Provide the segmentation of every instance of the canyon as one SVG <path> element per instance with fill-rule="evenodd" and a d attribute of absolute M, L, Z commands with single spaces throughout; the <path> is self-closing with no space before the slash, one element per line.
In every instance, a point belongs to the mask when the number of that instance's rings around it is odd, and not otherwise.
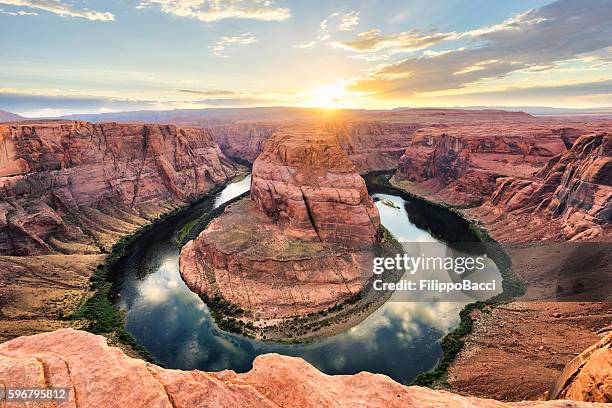
<path fill-rule="evenodd" d="M 173 126 L 59 121 L 29 122 L 0 124 L 0 255 L 2 282 L 0 289 L 0 339 L 75 324 L 64 320 L 78 305 L 89 287 L 89 278 L 116 242 L 159 217 L 193 201 L 244 170 L 225 157 L 206 130 Z"/>
<path fill-rule="evenodd" d="M 229 370 L 213 372 L 169 370 L 143 361 L 127 357 L 120 349 L 108 346 L 104 338 L 86 332 L 64 329 L 53 332 L 18 338 L 0 345 L 0 384 L 18 384 L 25 387 L 67 387 L 71 400 L 61 405 L 81 408 L 142 406 L 153 407 L 236 407 L 240 406 L 259 407 L 407 407 L 421 408 L 446 407 L 502 408 L 519 407 L 531 408 L 592 407 L 605 405 L 566 401 L 526 401 L 515 403 L 505 403 L 492 400 L 461 396 L 444 391 L 413 386 L 409 387 L 400 384 L 383 375 L 364 372 L 355 375 L 329 376 L 322 373 L 302 359 L 272 354 L 257 357 L 250 372 L 239 374 Z"/>
<path fill-rule="evenodd" d="M 241 308 L 256 320 L 295 317 L 317 312 L 333 307 L 359 294 L 372 274 L 368 267 L 372 244 L 376 241 L 380 222 L 378 212 L 356 168 L 343 151 L 336 137 L 321 128 L 301 128 L 279 131 L 265 141 L 263 151 L 253 163 L 250 197 L 231 205 L 194 240 L 186 244 L 181 251 L 180 268 L 184 280 L 191 289 L 210 298 L 219 297 Z"/>
<path fill-rule="evenodd" d="M 531 288 L 542 284 L 542 277 L 558 256 L 553 252 L 527 252 L 510 244 L 553 242 L 609 242 L 612 188 L 610 120 L 604 118 L 536 117 L 519 112 L 417 109 L 405 111 L 367 113 L 331 119 L 309 117 L 302 121 L 247 121 L 229 124 L 206 117 L 206 129 L 187 125 L 92 123 L 77 121 L 30 121 L 0 124 L 0 342 L 39 332 L 54 332 L 16 339 L 0 345 L 0 384 L 8 378 L 22 378 L 29 384 L 63 382 L 77 392 L 76 406 L 92 406 L 95 397 L 117 407 L 147 399 L 153 406 L 206 404 L 269 406 L 355 406 L 539 406 L 583 406 L 562 401 L 507 403 L 400 385 L 385 376 L 363 373 L 352 376 L 326 376 L 300 359 L 271 355 L 259 357 L 248 374 L 169 371 L 123 355 L 119 350 L 107 346 L 103 338 L 61 328 L 80 327 L 81 323 L 65 319 L 83 300 L 94 272 L 117 241 L 156 219 L 194 201 L 246 170 L 236 162 L 253 164 L 251 195 L 232 204 L 181 250 L 180 269 L 186 285 L 209 300 L 223 299 L 241 310 L 240 321 L 261 326 L 321 312 L 348 302 L 361 291 L 372 272 L 359 267 L 370 263 L 371 245 L 380 239 L 378 214 L 359 173 L 397 169 L 389 182 L 412 195 L 447 206 L 473 221 L 506 247 L 515 273 Z M 448 374 L 450 389 L 461 394 L 509 401 L 543 399 L 553 381 L 564 376 L 563 393 L 553 396 L 595 401 L 609 400 L 609 342 L 591 363 L 573 364 L 576 355 L 605 336 L 612 317 L 610 301 L 557 302 L 554 297 L 543 302 L 525 298 L 473 313 L 474 328 Z M 91 382 L 117 387 L 118 394 L 99 395 L 84 384 Z M 68 378 L 66 367 L 83 367 L 79 375 Z M 563 369 L 572 366 L 571 383 Z M 117 381 L 110 371 L 130 381 Z"/>

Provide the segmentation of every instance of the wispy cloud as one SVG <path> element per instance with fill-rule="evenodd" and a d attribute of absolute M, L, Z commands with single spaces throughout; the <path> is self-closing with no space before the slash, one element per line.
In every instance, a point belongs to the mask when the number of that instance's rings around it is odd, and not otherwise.
<path fill-rule="evenodd" d="M 266 21 L 280 21 L 285 20 L 291 17 L 291 13 L 290 9 L 282 7 L 276 7 L 273 0 L 140 0 L 138 8 L 159 7 L 162 12 L 182 17 L 194 18 L 206 22 L 213 22 L 225 19 L 246 19 Z"/>
<path fill-rule="evenodd" d="M 184 93 L 197 95 L 212 96 L 220 96 L 235 95 L 236 93 L 237 92 L 226 90 L 208 90 L 204 91 L 200 90 L 182 89 L 177 92 Z"/>
<path fill-rule="evenodd" d="M 115 19 L 113 14 L 109 12 L 104 12 L 92 10 L 86 8 L 80 9 L 76 8 L 72 5 L 59 0 L 0 0 L 0 4 L 4 4 L 14 6 L 26 7 L 28 8 L 42 10 L 64 17 L 82 18 L 93 21 L 114 21 Z M 14 12 L 4 12 L 4 14 L 17 15 L 37 15 L 34 12 L 18 11 L 14 14 L 10 14 Z"/>
<path fill-rule="evenodd" d="M 319 32 L 317 36 L 314 40 L 304 43 L 295 45 L 296 48 L 310 48 L 327 41 L 331 38 L 333 33 L 338 32 L 349 32 L 354 30 L 360 22 L 358 11 L 350 11 L 352 12 L 345 13 L 335 12 L 322 21 L 319 26 Z"/>
<path fill-rule="evenodd" d="M 16 12 L 11 11 L 7 11 L 3 9 L 0 9 L 0 14 L 8 15 L 13 16 L 38 16 L 38 13 L 34 12 L 28 12 L 23 10 L 15 11 Z"/>
<path fill-rule="evenodd" d="M 600 50 L 604 50 L 612 45 L 612 10 L 609 0 L 591 0 L 587 8 L 581 0 L 560 0 L 545 6 L 520 14 L 499 24 L 461 33 L 431 33 L 400 36 L 402 45 L 398 49 L 419 47 L 431 42 L 460 39 L 469 41 L 468 46 L 440 52 L 426 50 L 422 55 L 405 59 L 386 65 L 367 74 L 351 86 L 351 90 L 375 93 L 387 97 L 404 97 L 420 92 L 436 91 L 461 88 L 484 79 L 499 78 L 514 72 L 532 69 L 546 70 L 558 63 Z M 353 42 L 349 49 L 353 51 L 381 49 L 380 33 L 372 33 Z"/>
<path fill-rule="evenodd" d="M 423 49 L 452 38 L 456 35 L 452 33 L 440 33 L 438 32 L 426 33 L 416 30 L 387 35 L 382 35 L 380 29 L 372 29 L 358 34 L 356 40 L 342 42 L 338 41 L 332 43 L 335 47 L 360 53 L 369 52 L 375 52 L 385 50 L 392 53 L 407 52 Z"/>
<path fill-rule="evenodd" d="M 210 47 L 215 55 L 220 56 L 227 56 L 223 53 L 227 47 L 238 45 L 244 45 L 251 44 L 257 42 L 257 38 L 249 33 L 245 33 L 237 36 L 230 36 L 232 37 L 225 36 L 220 38 Z"/>

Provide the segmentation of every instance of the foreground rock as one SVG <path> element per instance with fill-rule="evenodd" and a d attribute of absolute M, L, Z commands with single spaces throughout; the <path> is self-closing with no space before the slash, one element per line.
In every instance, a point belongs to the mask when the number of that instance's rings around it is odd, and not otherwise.
<path fill-rule="evenodd" d="M 82 407 L 166 407 L 170 408 L 213 407 L 344 407 L 402 407 L 406 408 L 449 407 L 483 407 L 500 408 L 517 406 L 524 407 L 588 407 L 594 404 L 563 401 L 503 403 L 492 400 L 464 397 L 447 392 L 418 387 L 406 387 L 383 375 L 362 372 L 356 375 L 330 376 L 323 374 L 302 359 L 271 354 L 264 355 L 255 359 L 252 370 L 241 375 L 229 370 L 213 373 L 191 371 L 169 370 L 125 356 L 119 348 L 108 347 L 103 337 L 84 332 L 65 329 L 54 332 L 19 338 L 0 345 L 0 384 L 9 387 L 69 387 L 71 400 L 61 406 Z"/>
<path fill-rule="evenodd" d="M 189 242 L 181 251 L 180 266 L 182 276 L 191 289 L 210 298 L 222 298 L 243 309 L 256 318 L 269 318 L 295 316 L 323 310 L 340 303 L 358 294 L 371 274 L 370 262 L 371 246 L 375 241 L 380 222 L 378 212 L 366 189 L 365 183 L 346 156 L 333 135 L 317 130 L 295 129 L 289 132 L 278 132 L 266 142 L 264 151 L 253 165 L 251 197 L 232 205 L 193 241 Z"/>
<path fill-rule="evenodd" d="M 569 363 L 549 393 L 549 399 L 563 398 L 584 401 L 608 403 L 612 403 L 612 331 L 600 341 L 587 349 Z"/>

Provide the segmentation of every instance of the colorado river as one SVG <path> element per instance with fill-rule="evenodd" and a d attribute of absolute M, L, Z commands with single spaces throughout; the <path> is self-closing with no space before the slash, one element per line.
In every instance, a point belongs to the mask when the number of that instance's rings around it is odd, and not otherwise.
<path fill-rule="evenodd" d="M 308 343 L 290 344 L 264 342 L 221 331 L 217 328 L 205 303 L 184 284 L 178 270 L 179 251 L 174 239 L 185 224 L 194 222 L 201 214 L 247 191 L 250 185 L 250 177 L 230 184 L 215 196 L 203 200 L 179 216 L 170 217 L 140 238 L 132 248 L 128 257 L 114 268 L 117 303 L 125 312 L 126 328 L 157 360 L 168 368 L 197 369 L 208 371 L 231 369 L 240 372 L 248 371 L 257 355 L 271 352 L 302 357 L 324 372 L 330 374 L 352 374 L 362 371 L 385 374 L 401 382 L 409 382 L 418 374 L 434 367 L 441 355 L 439 340 L 456 325 L 459 319 L 458 313 L 466 302 L 387 302 L 362 322 L 341 334 Z M 451 212 L 411 200 L 407 200 L 390 191 L 377 190 L 368 183 L 381 215 L 382 224 L 399 240 L 415 242 L 440 241 L 446 234 L 453 240 L 469 240 L 474 238 L 465 221 Z"/>

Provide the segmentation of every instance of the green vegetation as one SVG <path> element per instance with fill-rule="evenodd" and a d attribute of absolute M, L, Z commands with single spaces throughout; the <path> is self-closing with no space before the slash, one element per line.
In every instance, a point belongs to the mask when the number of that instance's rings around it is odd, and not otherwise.
<path fill-rule="evenodd" d="M 80 306 L 68 319 L 73 320 L 81 320 L 86 321 L 82 329 L 95 334 L 109 335 L 114 334 L 120 342 L 132 348 L 145 360 L 156 363 L 152 355 L 142 346 L 137 343 L 135 339 L 125 328 L 125 315 L 113 302 L 113 290 L 112 275 L 115 267 L 128 253 L 131 246 L 142 236 L 168 218 L 182 215 L 192 204 L 188 204 L 168 212 L 155 219 L 150 223 L 142 227 L 132 234 L 123 237 L 115 243 L 102 264 L 98 265 L 94 273 L 90 278 L 90 292 Z M 222 185 L 213 189 L 201 199 L 213 196 L 223 189 L 226 185 Z"/>

